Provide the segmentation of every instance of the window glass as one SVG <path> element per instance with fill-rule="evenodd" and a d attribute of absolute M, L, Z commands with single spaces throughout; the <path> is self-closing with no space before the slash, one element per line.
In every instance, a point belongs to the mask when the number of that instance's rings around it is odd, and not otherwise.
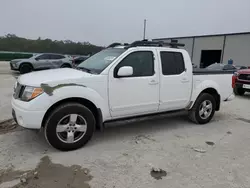
<path fill-rule="evenodd" d="M 117 66 L 115 69 L 115 75 L 117 75 L 117 73 L 120 67 L 127 66 L 131 66 L 133 69 L 133 73 L 132 77 L 149 76 L 155 75 L 154 74 L 154 60 L 153 53 L 150 51 L 137 51 L 139 52 L 134 52 L 125 57 Z"/>
<path fill-rule="evenodd" d="M 41 60 L 45 60 L 50 58 L 48 54 L 43 54 L 37 57 L 37 58 Z"/>
<path fill-rule="evenodd" d="M 182 54 L 178 52 L 161 52 L 160 55 L 161 55 L 162 73 L 164 75 L 175 75 L 180 74 L 185 71 L 185 66 Z"/>
<path fill-rule="evenodd" d="M 127 50 L 126 49 L 120 48 L 109 48 L 104 50 L 103 50 L 88 58 L 79 65 L 78 68 L 87 69 L 99 74 L 108 66 L 118 57 L 123 53 Z"/>
<path fill-rule="evenodd" d="M 50 54 L 50 59 L 61 59 L 66 58 L 64 56 L 56 54 Z"/>

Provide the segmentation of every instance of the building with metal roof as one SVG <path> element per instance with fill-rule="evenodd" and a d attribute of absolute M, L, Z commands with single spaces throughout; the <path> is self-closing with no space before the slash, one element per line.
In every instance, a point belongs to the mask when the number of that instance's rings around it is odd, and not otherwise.
<path fill-rule="evenodd" d="M 160 41 L 169 42 L 173 39 L 178 40 L 178 43 L 185 43 L 185 48 L 189 53 L 192 60 L 194 64 L 201 68 L 206 67 L 216 62 L 219 63 L 225 63 L 232 62 L 236 65 L 241 65 L 250 66 L 250 32 L 243 32 L 239 33 L 216 34 L 212 35 L 203 35 L 193 36 L 177 37 L 161 38 L 153 39 L 153 41 Z"/>

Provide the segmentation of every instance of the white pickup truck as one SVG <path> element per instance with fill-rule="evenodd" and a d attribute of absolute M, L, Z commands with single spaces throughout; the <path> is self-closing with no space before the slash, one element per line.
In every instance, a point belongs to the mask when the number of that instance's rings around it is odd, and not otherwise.
<path fill-rule="evenodd" d="M 138 41 L 126 46 L 120 45 L 113 45 L 94 55 L 79 65 L 78 69 L 73 69 L 67 68 L 41 71 L 26 74 L 19 77 L 14 88 L 14 92 L 12 100 L 13 116 L 16 122 L 21 126 L 30 129 L 39 129 L 43 128 L 45 137 L 49 144 L 60 150 L 73 150 L 81 147 L 89 141 L 94 133 L 95 129 L 102 129 L 104 124 L 109 121 L 178 110 L 187 110 L 190 118 L 194 122 L 200 124 L 208 123 L 220 108 L 220 102 L 225 101 L 232 100 L 234 96 L 231 84 L 232 78 L 232 73 L 199 71 L 193 72 L 191 60 L 187 51 L 178 48 L 172 43 L 166 44 L 147 41 Z"/>

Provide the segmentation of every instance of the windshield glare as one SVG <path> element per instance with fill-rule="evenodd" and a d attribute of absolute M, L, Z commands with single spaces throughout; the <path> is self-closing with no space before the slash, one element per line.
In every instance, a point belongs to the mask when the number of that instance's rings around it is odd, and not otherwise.
<path fill-rule="evenodd" d="M 126 51 L 125 49 L 121 48 L 110 48 L 112 49 L 107 49 L 103 50 L 100 52 L 92 56 L 80 64 L 79 64 L 78 68 L 88 69 L 98 74 L 99 74 L 109 65 L 119 56 L 124 52 Z"/>

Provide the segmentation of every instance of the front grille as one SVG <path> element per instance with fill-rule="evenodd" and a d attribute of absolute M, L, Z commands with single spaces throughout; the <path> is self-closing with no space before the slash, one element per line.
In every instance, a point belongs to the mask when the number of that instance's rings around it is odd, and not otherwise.
<path fill-rule="evenodd" d="M 18 82 L 17 85 L 14 91 L 14 95 L 13 95 L 15 99 L 17 99 L 21 97 L 25 88 L 26 87 L 20 84 Z"/>
<path fill-rule="evenodd" d="M 242 80 L 246 80 L 250 81 L 250 74 L 240 74 L 238 78 L 238 79 Z"/>

